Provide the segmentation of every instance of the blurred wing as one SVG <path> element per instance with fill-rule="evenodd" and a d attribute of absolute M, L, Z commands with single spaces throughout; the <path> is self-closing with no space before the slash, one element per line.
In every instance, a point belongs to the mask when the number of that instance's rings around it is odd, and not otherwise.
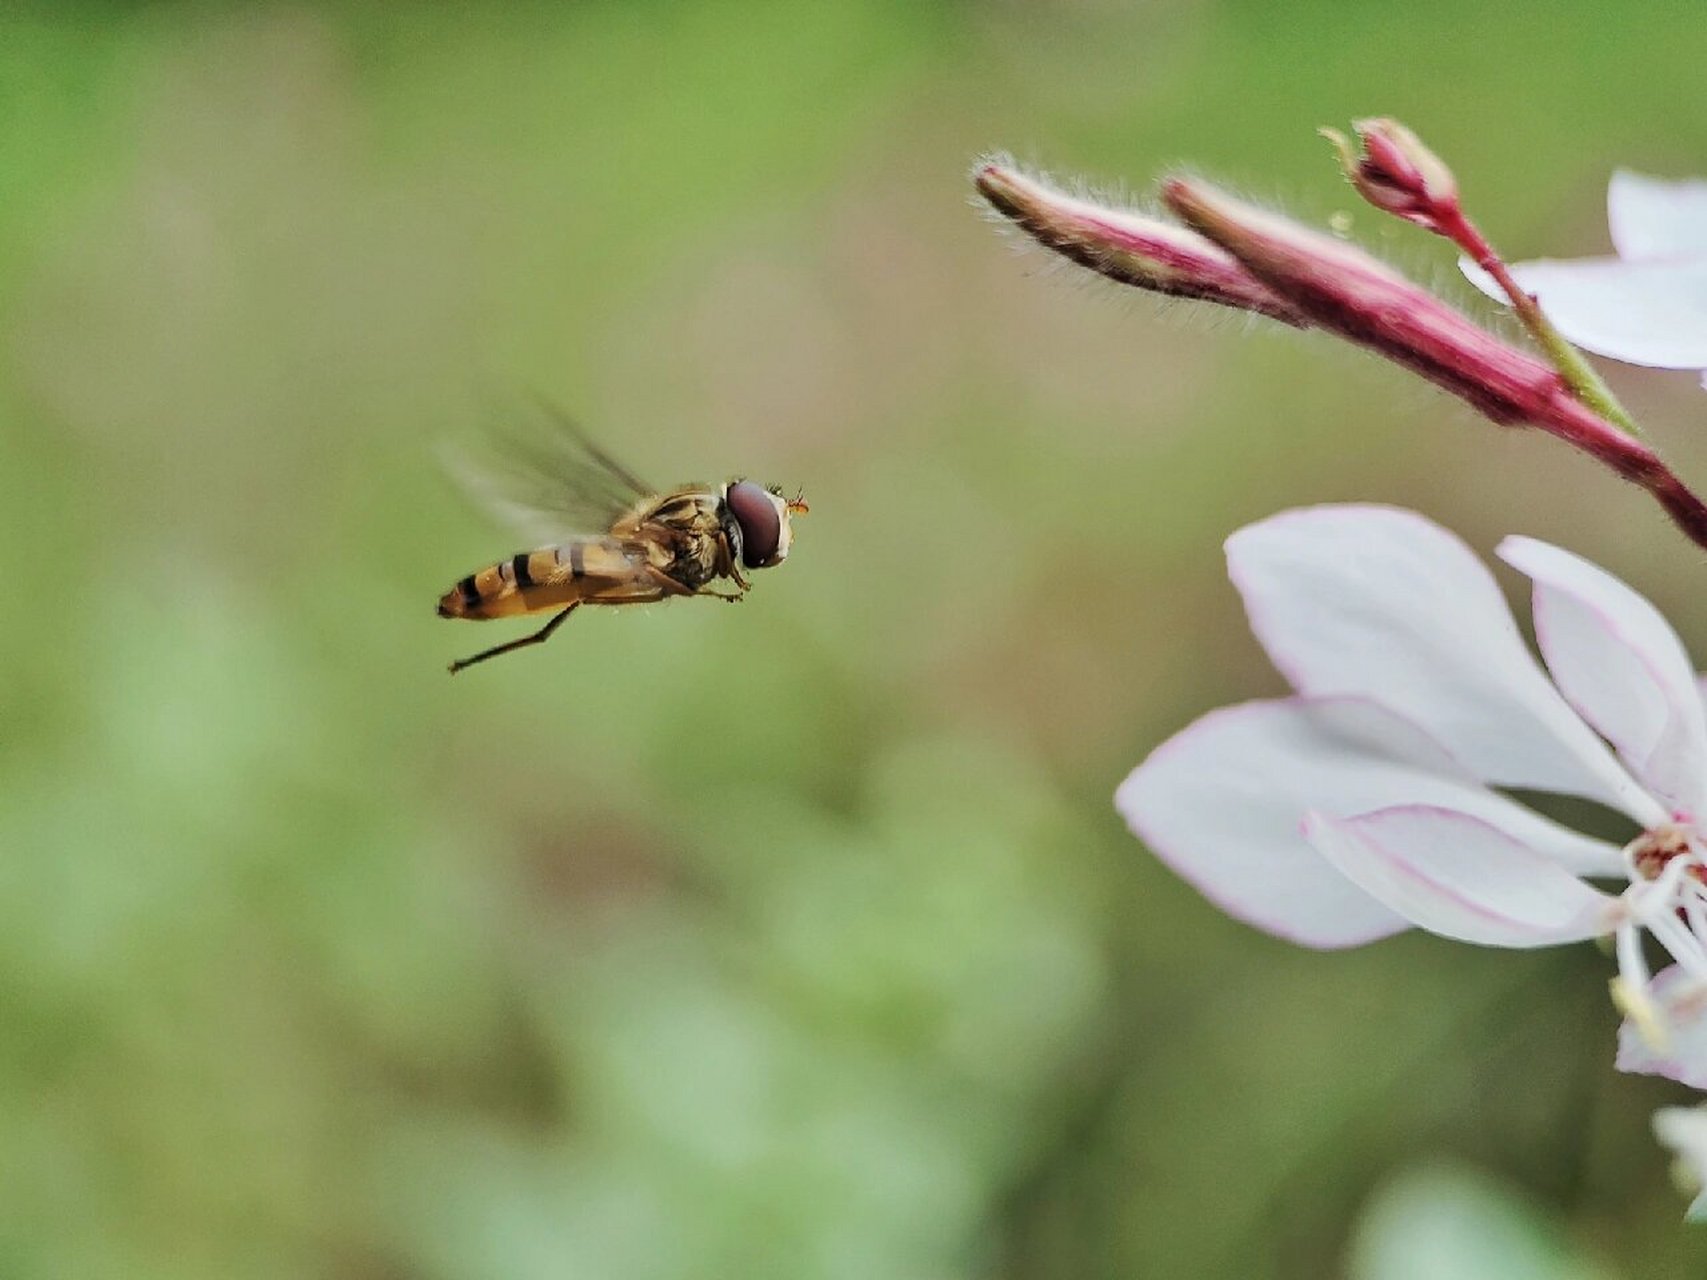
<path fill-rule="evenodd" d="M 447 458 L 447 467 L 477 503 L 536 546 L 608 531 L 622 514 L 655 492 L 593 442 L 577 424 L 552 406 L 541 403 L 518 423 L 495 433 L 477 454 L 457 451 Z"/>

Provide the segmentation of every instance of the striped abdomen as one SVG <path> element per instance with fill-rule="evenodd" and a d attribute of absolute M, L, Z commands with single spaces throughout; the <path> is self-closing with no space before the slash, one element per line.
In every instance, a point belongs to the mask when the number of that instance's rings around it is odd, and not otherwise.
<path fill-rule="evenodd" d="M 439 599 L 438 612 L 441 617 L 483 619 L 506 617 L 559 608 L 574 602 L 615 602 L 659 599 L 663 594 L 648 571 L 645 549 L 612 538 L 582 540 L 519 554 L 470 574 Z"/>

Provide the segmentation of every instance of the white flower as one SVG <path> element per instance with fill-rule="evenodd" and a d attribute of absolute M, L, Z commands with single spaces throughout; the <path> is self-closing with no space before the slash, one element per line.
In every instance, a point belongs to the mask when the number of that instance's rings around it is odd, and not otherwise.
<path fill-rule="evenodd" d="M 1686 1216 L 1693 1221 L 1707 1221 L 1707 1106 L 1661 1108 L 1653 1115 L 1653 1128 L 1660 1141 L 1675 1152 L 1677 1181 L 1695 1196 Z"/>
<path fill-rule="evenodd" d="M 1331 506 L 1287 512 L 1237 532 L 1227 542 L 1229 569 L 1260 643 L 1297 692 L 1292 698 L 1248 703 L 1212 712 L 1155 750 L 1121 785 L 1115 802 L 1131 827 L 1168 865 L 1231 915 L 1307 946 L 1357 946 L 1413 926 L 1484 946 L 1531 947 L 1612 935 L 1621 973 L 1613 989 L 1627 1016 L 1618 1065 L 1707 1084 L 1707 853 L 1707 718 L 1694 671 L 1678 638 L 1652 605 L 1608 573 L 1559 548 L 1521 536 L 1505 539 L 1497 554 L 1532 580 L 1536 634 L 1551 680 L 1528 651 L 1492 575 L 1457 537 L 1412 512 L 1369 506 Z M 1584 796 L 1628 815 L 1640 832 L 1622 848 L 1568 829 L 1509 798 L 1496 787 Z M 1644 929 L 1675 962 L 1652 980 L 1643 955 Z"/>
<path fill-rule="evenodd" d="M 1608 192 L 1608 228 L 1618 256 L 1520 263 L 1511 268 L 1523 288 L 1536 296 L 1544 312 L 1570 341 L 1590 351 L 1637 365 L 1707 370 L 1707 180 L 1667 181 L 1620 170 L 1613 175 Z M 1504 295 L 1486 273 L 1466 262 L 1465 273 L 1481 290 L 1504 302 Z"/>

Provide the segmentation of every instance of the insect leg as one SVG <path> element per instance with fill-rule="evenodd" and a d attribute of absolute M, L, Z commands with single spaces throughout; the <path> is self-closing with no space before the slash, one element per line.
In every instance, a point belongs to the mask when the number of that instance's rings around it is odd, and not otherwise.
<path fill-rule="evenodd" d="M 645 571 L 648 578 L 659 590 L 662 596 L 689 596 L 696 594 L 694 590 L 685 586 L 654 566 L 647 566 Z"/>
<path fill-rule="evenodd" d="M 663 596 L 706 596 L 736 602 L 743 598 L 739 595 L 731 595 L 709 590 L 703 587 L 695 589 L 687 587 L 669 576 L 659 569 L 649 566 L 647 572 L 650 579 L 659 589 Z"/>
<path fill-rule="evenodd" d="M 750 583 L 742 574 L 738 559 L 728 538 L 725 536 L 720 539 L 719 548 L 719 573 L 733 579 L 740 593 L 744 594 L 750 587 Z"/>
<path fill-rule="evenodd" d="M 505 653 L 544 642 L 578 605 L 578 601 L 572 603 L 555 615 L 539 630 L 524 637 L 489 648 L 466 659 L 454 661 L 448 666 L 452 675 L 465 668 Z"/>

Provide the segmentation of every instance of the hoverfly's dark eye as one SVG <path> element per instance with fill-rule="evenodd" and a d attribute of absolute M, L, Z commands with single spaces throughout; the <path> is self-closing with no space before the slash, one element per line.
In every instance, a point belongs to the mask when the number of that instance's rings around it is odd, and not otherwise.
<path fill-rule="evenodd" d="M 742 535 L 742 560 L 747 568 L 763 567 L 776 552 L 781 537 L 781 520 L 776 504 L 763 488 L 750 481 L 740 481 L 730 486 L 726 495 L 727 505 L 740 526 Z"/>

